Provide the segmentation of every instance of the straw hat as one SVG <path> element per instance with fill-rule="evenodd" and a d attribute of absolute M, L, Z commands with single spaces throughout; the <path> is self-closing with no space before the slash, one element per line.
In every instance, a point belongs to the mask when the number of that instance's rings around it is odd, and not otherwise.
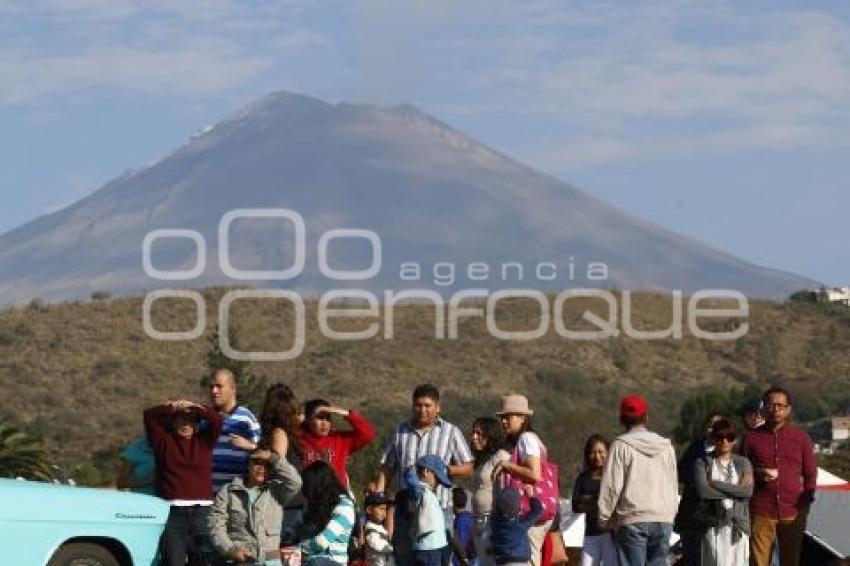
<path fill-rule="evenodd" d="M 514 414 L 530 416 L 534 413 L 529 407 L 528 400 L 524 395 L 514 394 L 503 396 L 503 405 L 501 411 L 495 413 L 500 416 Z"/>

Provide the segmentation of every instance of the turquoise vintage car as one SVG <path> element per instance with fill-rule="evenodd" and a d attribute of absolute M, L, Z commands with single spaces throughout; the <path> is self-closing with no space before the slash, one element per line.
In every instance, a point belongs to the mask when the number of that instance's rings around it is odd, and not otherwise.
<path fill-rule="evenodd" d="M 168 515 L 169 505 L 163 501 L 151 496 L 100 489 L 94 489 L 22 480 L 0 479 L 0 531 L 4 543 L 0 563 L 11 566 L 67 566 L 81 564 L 89 566 L 149 566 L 154 560 L 158 542 Z"/>

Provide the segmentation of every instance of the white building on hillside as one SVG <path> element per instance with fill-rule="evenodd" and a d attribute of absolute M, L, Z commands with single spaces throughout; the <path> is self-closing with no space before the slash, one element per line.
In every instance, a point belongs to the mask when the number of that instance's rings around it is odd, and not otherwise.
<path fill-rule="evenodd" d="M 839 303 L 850 307 L 850 288 L 846 287 L 839 288 L 835 288 L 823 290 L 826 302 Z"/>
<path fill-rule="evenodd" d="M 846 441 L 850 438 L 850 416 L 845 416 L 841 417 L 834 417 L 831 419 L 832 439 L 833 444 Z"/>

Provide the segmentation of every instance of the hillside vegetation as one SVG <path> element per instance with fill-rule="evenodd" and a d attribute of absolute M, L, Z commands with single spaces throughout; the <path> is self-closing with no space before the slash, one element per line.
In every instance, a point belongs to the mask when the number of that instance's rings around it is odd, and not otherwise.
<path fill-rule="evenodd" d="M 473 417 L 498 410 L 500 395 L 510 392 L 527 393 L 535 410 L 535 424 L 563 467 L 565 479 L 571 478 L 579 465 L 582 440 L 592 432 L 616 433 L 616 401 L 625 392 L 643 392 L 651 401 L 653 426 L 668 435 L 680 421 L 679 411 L 686 399 L 707 390 L 761 389 L 770 383 L 783 383 L 796 394 L 795 414 L 809 423 L 850 408 L 850 310 L 814 304 L 751 302 L 748 334 L 735 342 L 711 342 L 693 338 L 685 323 L 683 339 L 639 340 L 623 337 L 589 341 L 567 340 L 550 329 L 544 337 L 530 341 L 498 341 L 489 334 L 482 318 L 461 318 L 458 339 L 435 339 L 433 305 L 396 306 L 393 340 L 383 338 L 384 322 L 376 338 L 346 342 L 327 339 L 319 331 L 315 302 L 307 305 L 307 334 L 303 353 L 291 362 L 253 363 L 253 373 L 290 384 L 302 399 L 319 396 L 344 406 L 359 408 L 378 425 L 382 439 L 394 423 L 408 414 L 409 394 L 416 383 L 431 381 L 442 388 L 444 415 L 467 429 Z M 200 385 L 205 373 L 205 359 L 222 289 L 204 290 L 209 318 L 204 336 L 193 341 L 162 342 L 147 337 L 142 326 L 142 298 L 110 299 L 104 294 L 91 302 L 50 305 L 37 301 L 26 307 L 0 311 L 0 384 L 5 392 L 0 419 L 44 439 L 51 459 L 89 482 L 106 481 L 120 447 L 141 431 L 141 411 L 148 405 L 176 396 L 205 400 L 207 395 Z M 286 350 L 291 342 L 292 313 L 280 303 L 245 300 L 234 305 L 233 320 L 238 325 L 242 350 Z M 670 296 L 643 293 L 634 297 L 633 324 L 640 329 L 669 328 L 672 311 Z M 163 300 L 156 303 L 153 319 L 158 330 L 189 330 L 194 324 L 194 304 L 185 300 Z M 528 301 L 504 302 L 497 316 L 503 329 L 528 329 L 537 325 L 536 305 Z M 569 328 L 594 328 L 579 320 L 586 309 L 602 314 L 600 301 L 570 301 L 564 315 Z M 377 444 L 355 459 L 355 477 L 361 480 L 370 471 L 378 450 Z M 740 320 L 717 319 L 700 324 L 715 331 L 736 328 Z M 335 319 L 334 329 L 364 329 L 369 321 Z"/>

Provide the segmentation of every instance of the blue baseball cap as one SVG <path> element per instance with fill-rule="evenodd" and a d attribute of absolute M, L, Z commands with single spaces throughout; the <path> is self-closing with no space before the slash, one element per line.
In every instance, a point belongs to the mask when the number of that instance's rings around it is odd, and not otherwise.
<path fill-rule="evenodd" d="M 448 475 L 448 469 L 444 461 L 437 456 L 432 454 L 428 454 L 420 457 L 417 461 L 416 464 L 417 469 L 429 469 L 434 473 L 439 483 L 449 488 L 454 487 Z"/>

